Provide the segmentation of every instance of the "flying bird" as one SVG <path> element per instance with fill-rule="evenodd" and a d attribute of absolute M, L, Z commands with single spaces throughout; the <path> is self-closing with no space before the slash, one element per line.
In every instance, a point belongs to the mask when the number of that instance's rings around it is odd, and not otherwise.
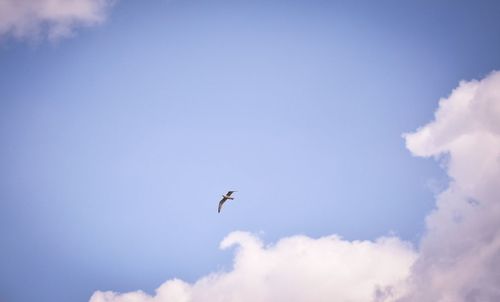
<path fill-rule="evenodd" d="M 224 203 L 228 200 L 232 200 L 235 198 L 230 196 L 236 191 L 229 191 L 224 195 L 221 196 L 224 197 L 220 200 L 218 208 L 218 212 L 219 214 Z"/>

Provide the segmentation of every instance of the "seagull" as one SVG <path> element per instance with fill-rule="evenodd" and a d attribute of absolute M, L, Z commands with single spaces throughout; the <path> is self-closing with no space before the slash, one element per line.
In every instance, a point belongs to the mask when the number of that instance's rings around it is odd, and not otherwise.
<path fill-rule="evenodd" d="M 224 197 L 220 200 L 218 208 L 218 212 L 219 214 L 224 203 L 228 200 L 233 200 L 234 198 L 235 197 L 231 197 L 232 193 L 236 192 L 238 191 L 229 191 L 224 195 L 221 196 Z"/>

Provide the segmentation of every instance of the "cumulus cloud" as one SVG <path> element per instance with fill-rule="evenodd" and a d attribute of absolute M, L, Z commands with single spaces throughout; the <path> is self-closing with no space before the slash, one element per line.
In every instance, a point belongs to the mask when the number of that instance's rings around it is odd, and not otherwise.
<path fill-rule="evenodd" d="M 410 281 L 411 289 L 404 301 L 430 301 L 447 302 L 500 301 L 500 111 L 500 72 L 495 72 L 480 81 L 461 82 L 448 98 L 441 99 L 434 121 L 406 136 L 407 147 L 415 155 L 443 159 L 450 179 L 448 188 L 437 196 L 436 209 L 426 218 L 427 232 L 420 244 L 419 257 L 414 267 Z"/>
<path fill-rule="evenodd" d="M 191 284 L 176 279 L 167 281 L 156 290 L 156 294 L 151 296 L 141 291 L 121 294 L 112 292 L 95 292 L 89 302 L 175 302 L 236 301 L 241 302 L 314 301 L 392 301 L 400 295 L 398 288 L 393 285 L 402 283 L 408 275 L 410 267 L 417 255 L 409 244 L 393 237 L 381 238 L 376 241 L 346 241 L 336 236 L 332 236 L 315 239 L 304 236 L 295 236 L 282 239 L 272 246 L 266 246 L 256 237 L 246 232 L 233 232 L 222 241 L 221 248 L 227 248 L 234 245 L 238 246 L 232 270 L 210 274 Z"/>
<path fill-rule="evenodd" d="M 260 302 L 281 301 L 302 302 L 331 301 L 354 302 L 493 302 L 500 301 L 500 194 L 500 72 L 495 72 L 480 81 L 461 82 L 450 96 L 441 100 L 433 121 L 413 133 L 405 135 L 407 147 L 416 156 L 433 157 L 441 161 L 450 178 L 447 188 L 437 195 L 436 208 L 426 218 L 426 232 L 420 242 L 418 254 L 408 244 L 395 237 L 381 238 L 375 241 L 347 241 L 335 236 L 314 239 L 304 236 L 295 236 L 282 239 L 274 245 L 264 246 L 259 239 L 248 233 L 234 232 L 223 240 L 220 247 L 238 246 L 231 271 L 213 273 L 191 284 L 177 279 L 167 281 L 157 289 L 154 296 L 141 291 L 126 293 L 96 291 L 89 302 L 199 302 L 203 301 Z"/>
<path fill-rule="evenodd" d="M 80 26 L 91 26 L 102 23 L 105 18 L 105 13 L 114 0 L 0 0 L 0 37 L 10 35 L 19 39 L 27 39 L 40 38 L 44 36 L 52 40 L 73 35 L 74 28 Z"/>

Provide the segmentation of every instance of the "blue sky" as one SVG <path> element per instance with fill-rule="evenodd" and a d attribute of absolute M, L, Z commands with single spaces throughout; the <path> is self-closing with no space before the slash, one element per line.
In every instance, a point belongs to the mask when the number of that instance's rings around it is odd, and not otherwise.
<path fill-rule="evenodd" d="M 348 240 L 371 240 L 391 233 L 416 245 L 424 232 L 424 218 L 434 206 L 434 195 L 445 188 L 449 177 L 435 162 L 411 156 L 401 135 L 415 130 L 432 119 L 440 98 L 447 97 L 460 81 L 481 78 L 500 67 L 500 5 L 494 1 L 350 1 L 153 1 L 143 2 L 122 0 L 107 8 L 104 23 L 74 28 L 72 36 L 49 39 L 46 33 L 17 37 L 7 30 L 0 41 L 0 284 L 0 301 L 88 301 L 94 290 L 130 291 L 140 289 L 150 292 L 166 280 L 175 277 L 191 282 L 210 272 L 231 266 L 232 252 L 218 250 L 219 242 L 232 231 L 241 230 L 257 234 L 267 243 L 298 233 L 313 237 L 337 234 Z M 227 203 L 221 215 L 216 212 L 220 195 L 229 189 L 238 190 L 235 200 Z"/>

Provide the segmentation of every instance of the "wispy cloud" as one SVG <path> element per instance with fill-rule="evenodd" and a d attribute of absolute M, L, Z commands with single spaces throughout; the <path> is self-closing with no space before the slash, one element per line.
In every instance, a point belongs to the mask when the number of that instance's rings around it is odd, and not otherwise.
<path fill-rule="evenodd" d="M 107 10 L 114 0 L 0 0 L 0 36 L 10 36 L 20 39 L 33 39 L 46 38 L 53 40 L 70 36 L 74 33 L 74 29 L 81 26 L 93 26 L 102 23 L 105 19 Z"/>
<path fill-rule="evenodd" d="M 451 181 L 447 189 L 437 196 L 436 210 L 427 217 L 427 233 L 422 240 L 418 259 L 413 271 L 411 281 L 413 289 L 404 301 L 500 301 L 500 212 L 500 72 L 495 72 L 480 81 L 461 82 L 449 97 L 441 100 L 434 121 L 419 129 L 414 133 L 406 135 L 407 146 L 414 155 L 428 157 L 446 157 L 446 168 Z"/>
<path fill-rule="evenodd" d="M 210 274 L 191 284 L 177 279 L 169 280 L 159 287 L 153 296 L 141 291 L 122 293 L 96 291 L 89 302 L 140 302 L 261 301 L 306 301 L 415 302 L 428 301 L 447 302 L 500 301 L 500 172 L 500 72 L 495 72 L 480 81 L 461 82 L 449 97 L 441 100 L 433 121 L 413 133 L 405 135 L 407 147 L 415 156 L 446 158 L 445 168 L 451 180 L 444 191 L 437 196 L 436 208 L 426 219 L 427 231 L 420 243 L 418 253 L 406 243 L 395 237 L 379 239 L 375 241 L 347 241 L 335 236 L 314 239 L 303 236 L 295 236 L 282 239 L 272 246 L 265 246 L 253 235 L 241 232 L 231 233 L 221 244 L 222 248 L 238 245 L 232 270 Z"/>

